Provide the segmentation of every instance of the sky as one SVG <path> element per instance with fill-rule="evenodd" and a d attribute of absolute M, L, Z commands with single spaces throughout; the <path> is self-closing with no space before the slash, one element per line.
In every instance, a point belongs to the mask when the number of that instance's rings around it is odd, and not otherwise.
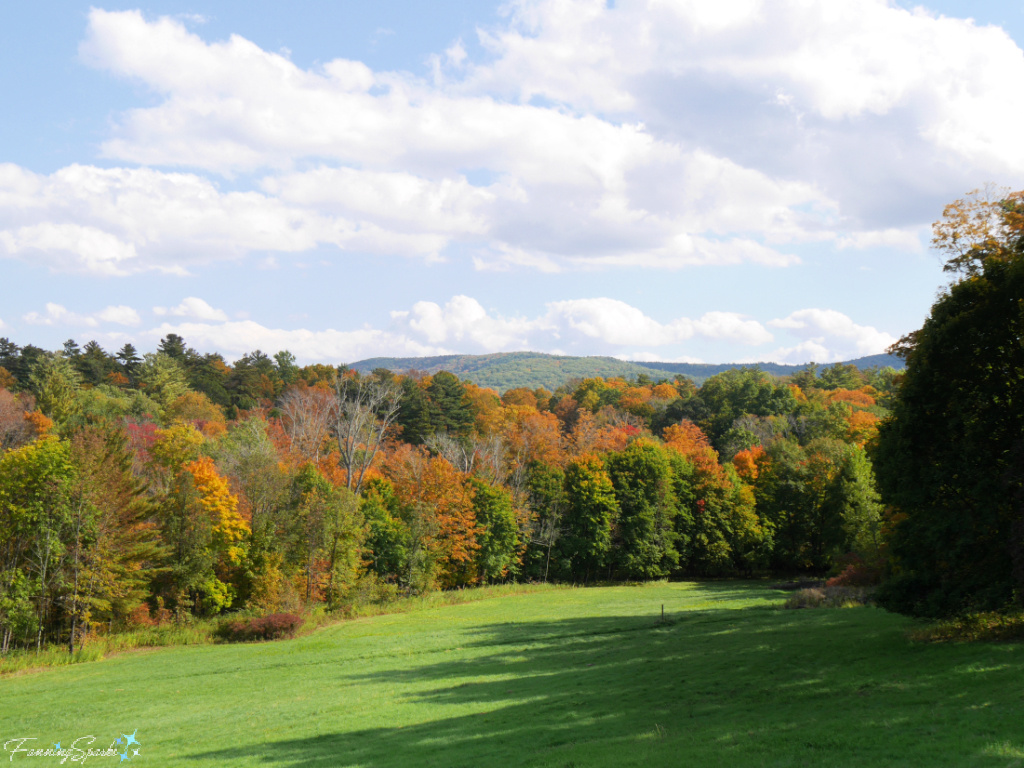
<path fill-rule="evenodd" d="M 913 3 L 894 0 L 431 0 L 367 0 L 82 2 L 44 0 L 0 5 L 0 337 L 57 350 L 66 339 L 150 351 L 170 332 L 201 352 L 220 352 L 230 362 L 251 351 L 291 351 L 301 363 L 349 363 L 366 358 L 526 350 L 650 361 L 827 363 L 878 353 L 922 323 L 947 279 L 929 231 L 945 205 L 982 186 L 1023 188 L 1024 5 L 1015 0 Z"/>

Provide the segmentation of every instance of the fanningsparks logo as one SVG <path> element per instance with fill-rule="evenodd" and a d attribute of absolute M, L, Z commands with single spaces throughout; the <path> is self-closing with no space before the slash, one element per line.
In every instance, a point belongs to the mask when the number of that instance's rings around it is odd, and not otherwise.
<path fill-rule="evenodd" d="M 3 746 L 5 752 L 10 753 L 9 761 L 13 762 L 17 758 L 58 758 L 61 765 L 67 762 L 82 763 L 91 758 L 118 758 L 118 764 L 140 757 L 141 744 L 137 738 L 138 728 L 131 734 L 120 734 L 105 749 L 94 747 L 97 740 L 95 736 L 82 736 L 77 738 L 66 747 L 59 741 L 49 747 L 41 747 L 34 744 L 38 739 L 31 737 L 23 737 L 7 740 Z"/>

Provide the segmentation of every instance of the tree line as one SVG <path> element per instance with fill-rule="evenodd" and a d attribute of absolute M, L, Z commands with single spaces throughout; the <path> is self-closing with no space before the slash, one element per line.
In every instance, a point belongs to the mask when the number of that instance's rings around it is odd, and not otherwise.
<path fill-rule="evenodd" d="M 0 650 L 60 642 L 74 648 L 85 633 L 240 610 L 267 612 L 318 602 L 339 610 L 356 600 L 508 580 L 588 582 L 691 575 L 724 576 L 774 572 L 819 574 L 852 563 L 875 565 L 880 557 L 883 517 L 866 451 L 901 377 L 892 369 L 861 372 L 851 366 L 809 367 L 786 381 L 752 369 L 727 371 L 697 387 L 689 380 L 584 378 L 554 391 L 515 388 L 500 395 L 444 372 L 429 375 L 378 370 L 369 375 L 323 365 L 298 366 L 292 354 L 252 352 L 229 365 L 220 355 L 200 355 L 171 333 L 154 353 L 140 355 L 129 343 L 112 355 L 93 342 L 52 351 L 0 342 Z"/>

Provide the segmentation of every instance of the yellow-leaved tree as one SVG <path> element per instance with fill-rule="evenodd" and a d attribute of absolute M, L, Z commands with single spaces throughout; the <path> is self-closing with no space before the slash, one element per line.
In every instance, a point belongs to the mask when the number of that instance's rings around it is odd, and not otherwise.
<path fill-rule="evenodd" d="M 213 547 L 225 564 L 236 565 L 242 561 L 243 549 L 239 544 L 250 531 L 249 524 L 238 514 L 238 497 L 230 493 L 227 480 L 218 473 L 212 459 L 203 456 L 185 465 L 184 469 L 192 476 L 195 488 L 198 494 L 198 503 L 209 516 L 212 525 Z"/>

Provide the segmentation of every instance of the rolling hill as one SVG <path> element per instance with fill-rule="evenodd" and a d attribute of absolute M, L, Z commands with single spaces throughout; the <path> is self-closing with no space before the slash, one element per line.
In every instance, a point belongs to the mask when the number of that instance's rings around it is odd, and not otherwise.
<path fill-rule="evenodd" d="M 544 387 L 552 391 L 572 379 L 592 377 L 614 377 L 633 378 L 642 374 L 653 380 L 672 379 L 678 375 L 687 376 L 699 384 L 714 375 L 733 368 L 755 367 L 777 376 L 791 375 L 807 366 L 770 363 L 736 364 L 708 364 L 624 361 L 609 357 L 569 357 L 530 352 L 513 352 L 482 355 L 452 355 L 411 358 L 372 358 L 352 363 L 349 367 L 362 373 L 368 373 L 380 367 L 399 373 L 414 370 L 430 374 L 446 370 L 465 380 L 502 392 L 519 387 L 533 388 Z M 845 361 L 861 369 L 890 366 L 899 369 L 904 367 L 903 361 L 891 355 L 882 354 Z"/>

